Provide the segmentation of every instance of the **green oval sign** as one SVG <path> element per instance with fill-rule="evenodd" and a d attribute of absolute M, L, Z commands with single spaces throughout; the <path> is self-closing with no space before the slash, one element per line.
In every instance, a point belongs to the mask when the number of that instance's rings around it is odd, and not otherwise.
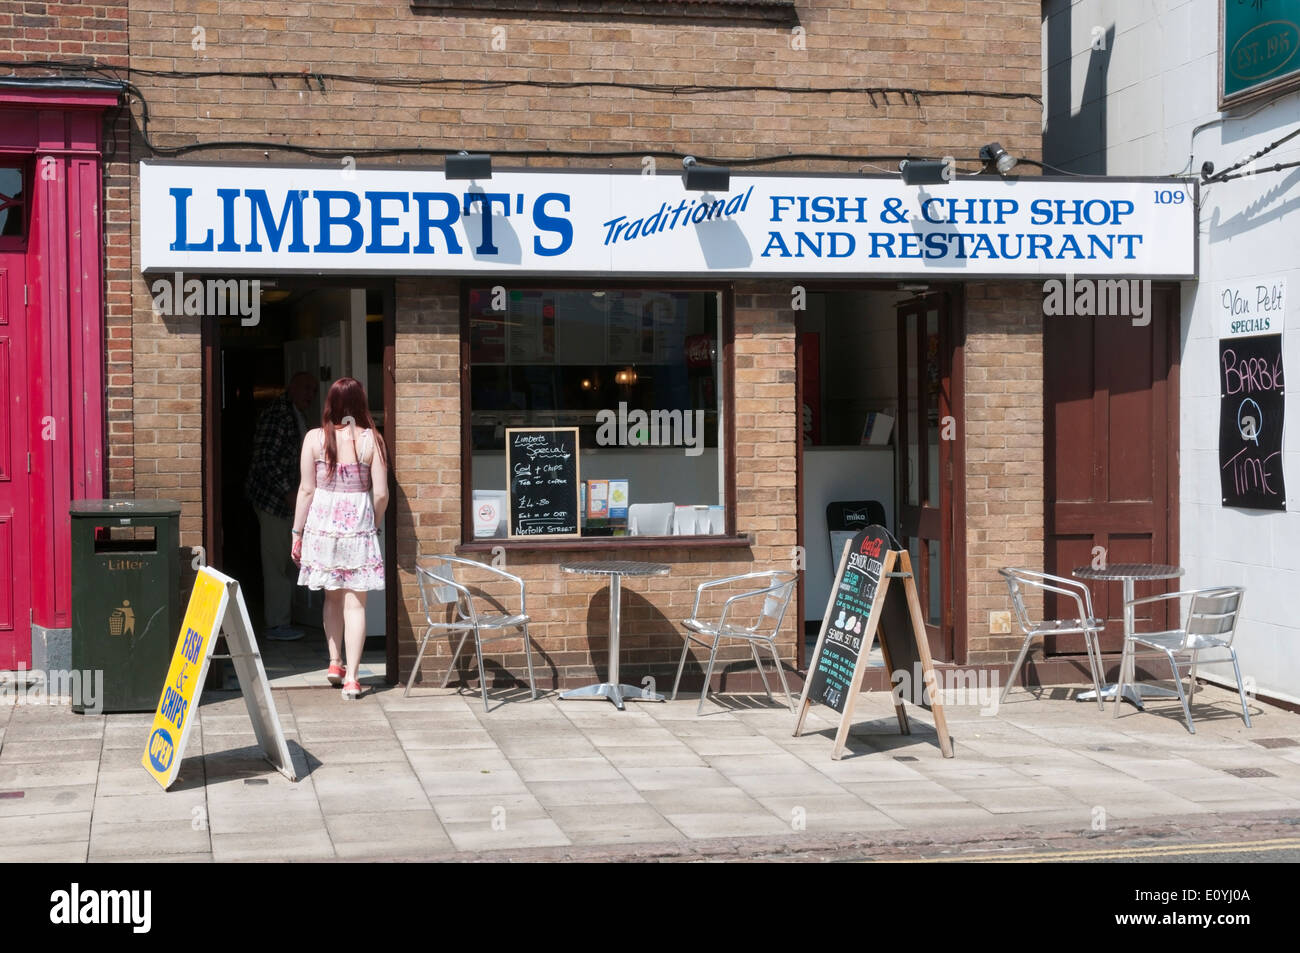
<path fill-rule="evenodd" d="M 1228 58 L 1228 67 L 1231 75 L 1244 83 L 1254 83 L 1280 74 L 1300 50 L 1300 28 L 1295 23 L 1283 20 L 1273 20 L 1256 26 L 1241 36 L 1232 48 Z"/>

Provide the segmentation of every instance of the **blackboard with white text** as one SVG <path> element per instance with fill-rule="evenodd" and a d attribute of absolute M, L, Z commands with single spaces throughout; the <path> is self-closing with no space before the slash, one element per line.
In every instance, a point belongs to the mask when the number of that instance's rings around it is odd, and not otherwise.
<path fill-rule="evenodd" d="M 1285 511 L 1286 495 L 1283 473 L 1282 439 L 1284 418 L 1284 382 L 1281 333 L 1220 340 L 1218 370 L 1221 398 L 1219 436 L 1219 454 L 1222 506 Z"/>
<path fill-rule="evenodd" d="M 843 714 L 862 652 L 869 649 L 874 634 L 868 626 L 880 579 L 883 555 L 889 548 L 888 536 L 883 527 L 872 525 L 853 538 L 847 561 L 838 577 L 824 623 L 825 633 L 809 669 L 809 699 Z"/>
<path fill-rule="evenodd" d="M 510 428 L 506 430 L 506 462 L 508 479 L 509 533 L 510 538 L 574 537 L 579 535 L 579 497 L 580 477 L 578 428 Z"/>

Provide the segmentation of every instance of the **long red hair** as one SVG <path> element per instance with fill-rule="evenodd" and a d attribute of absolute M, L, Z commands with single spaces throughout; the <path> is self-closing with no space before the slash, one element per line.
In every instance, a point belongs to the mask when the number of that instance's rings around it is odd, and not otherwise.
<path fill-rule="evenodd" d="M 339 427 L 347 426 L 348 418 L 355 426 L 372 431 L 377 453 L 386 461 L 385 448 L 368 408 L 368 401 L 363 385 L 355 378 L 345 377 L 337 380 L 331 385 L 325 400 L 322 416 L 325 456 L 329 477 L 334 477 L 338 462 L 336 431 Z"/>

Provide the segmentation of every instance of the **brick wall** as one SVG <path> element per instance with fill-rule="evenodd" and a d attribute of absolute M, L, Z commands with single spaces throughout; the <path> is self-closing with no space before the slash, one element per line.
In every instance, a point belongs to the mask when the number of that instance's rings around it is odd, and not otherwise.
<path fill-rule="evenodd" d="M 123 0 L 116 2 L 95 2 L 91 0 L 15 0 L 0 7 L 0 59 L 93 60 L 102 65 L 123 66 L 127 57 L 127 3 Z"/>
<path fill-rule="evenodd" d="M 256 0 L 133 0 L 130 6 L 132 68 L 140 71 L 280 70 L 414 78 L 707 85 L 902 87 L 959 93 L 968 90 L 1037 94 L 1041 86 L 1039 4 L 1033 0 L 992 4 L 975 0 L 914 0 L 904 12 L 891 0 L 822 0 L 798 5 L 802 38 L 777 25 L 644 23 L 638 17 L 554 19 L 414 14 L 404 0 L 317 3 Z M 1029 100 L 956 96 L 915 101 L 901 95 L 815 94 L 743 91 L 692 95 L 608 87 L 557 89 L 517 86 L 487 90 L 450 86 L 400 90 L 338 80 L 315 81 L 234 76 L 182 79 L 136 74 L 135 80 L 151 104 L 150 135 L 161 145 L 188 145 L 196 140 L 259 139 L 358 148 L 391 145 L 440 147 L 670 150 L 738 157 L 775 152 L 914 152 L 972 157 L 992 137 L 1017 154 L 1038 155 L 1041 107 Z"/>
<path fill-rule="evenodd" d="M 1013 661 L 1024 634 L 992 635 L 989 631 L 989 612 L 1011 609 L 1007 587 L 997 569 L 1008 566 L 1041 569 L 1044 564 L 1044 494 L 1042 298 L 1039 286 L 1031 282 L 971 283 L 966 286 L 965 414 L 968 661 L 991 664 Z M 1028 594 L 1032 612 L 1041 611 L 1041 601 Z"/>
<path fill-rule="evenodd" d="M 803 93 L 773 87 L 862 86 L 1036 94 L 1041 87 L 1039 4 L 1033 1 L 917 0 L 904 9 L 890 0 L 822 0 L 797 5 L 803 49 L 789 26 L 619 17 L 544 20 L 537 17 L 415 14 L 404 0 L 321 3 L 271 0 L 131 0 L 130 61 L 149 108 L 148 142 L 161 147 L 246 139 L 359 150 L 383 147 L 463 148 L 494 152 L 500 165 L 638 168 L 644 151 L 687 152 L 720 159 L 794 153 L 953 155 L 970 159 L 993 138 L 1018 155 L 1038 156 L 1041 108 L 1032 99 L 956 96 L 915 99 L 899 94 Z M 794 327 L 787 285 L 737 284 L 735 320 L 738 529 L 756 533 L 754 550 L 642 551 L 637 555 L 674 563 L 673 576 L 629 582 L 624 615 L 624 662 L 671 676 L 680 642 L 647 637 L 685 615 L 698 580 L 764 566 L 788 566 L 795 537 Z M 454 281 L 408 279 L 397 282 L 397 540 L 403 594 L 399 632 L 402 675 L 409 671 L 420 612 L 411 566 L 417 555 L 450 549 L 460 535 L 458 300 Z M 197 325 L 163 323 L 151 313 L 148 289 L 138 270 L 138 241 L 131 285 L 133 328 L 109 323 L 110 337 L 134 349 L 133 394 L 110 390 L 113 436 L 133 447 L 133 459 L 114 448 L 113 480 L 140 493 L 175 496 L 184 503 L 183 544 L 201 542 L 200 345 Z M 510 554 L 509 568 L 528 578 L 545 685 L 558 676 L 573 684 L 604 665 L 600 633 L 605 610 L 601 580 L 558 576 L 555 556 Z M 344 80 L 245 76 L 158 76 L 145 71 L 265 71 L 427 79 L 619 83 L 571 88 L 442 86 L 400 89 Z M 509 150 L 633 151 L 627 159 L 505 158 Z M 630 83 L 758 86 L 764 89 L 697 95 L 631 88 Z M 189 154 L 189 158 L 263 162 L 263 151 L 223 148 Z M 863 163 L 801 161 L 776 168 L 846 172 L 874 168 Z M 998 561 L 996 528 L 980 526 L 978 556 Z M 518 642 L 495 655 L 513 675 L 524 672 Z M 270 160 L 333 164 L 340 160 L 269 151 Z M 132 156 L 151 157 L 136 111 Z M 795 610 L 791 606 L 783 655 L 794 656 Z M 443 640 L 425 672 L 441 672 L 448 647 Z M 111 386 L 124 384 L 125 366 L 110 356 Z M 437 158 L 407 156 L 381 160 L 427 166 Z M 676 172 L 677 161 L 660 158 L 660 171 Z M 122 407 L 133 401 L 136 428 Z"/>

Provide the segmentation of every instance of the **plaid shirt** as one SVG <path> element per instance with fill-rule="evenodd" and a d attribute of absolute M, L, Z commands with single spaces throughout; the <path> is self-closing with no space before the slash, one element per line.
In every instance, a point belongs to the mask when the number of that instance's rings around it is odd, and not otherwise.
<path fill-rule="evenodd" d="M 258 419 L 254 437 L 252 458 L 245 486 L 246 499 L 256 508 L 282 518 L 292 518 L 293 510 L 285 505 L 284 496 L 297 490 L 300 482 L 299 463 L 303 435 L 299 428 L 298 416 L 287 395 L 283 393 L 271 403 Z"/>

